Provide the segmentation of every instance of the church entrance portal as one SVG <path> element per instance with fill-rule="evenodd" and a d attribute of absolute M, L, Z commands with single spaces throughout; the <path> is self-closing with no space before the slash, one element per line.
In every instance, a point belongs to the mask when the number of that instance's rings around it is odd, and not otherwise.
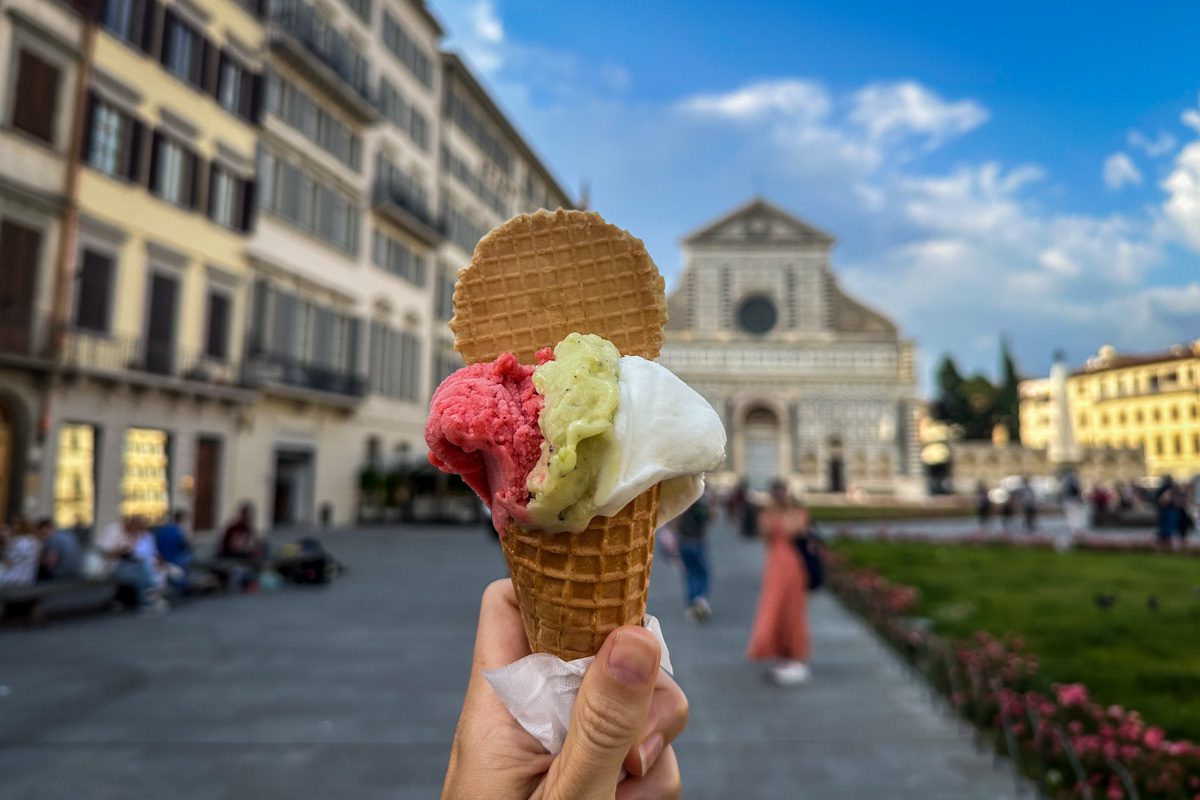
<path fill-rule="evenodd" d="M 751 488 L 765 490 L 778 475 L 779 422 L 775 413 L 769 409 L 761 406 L 752 407 L 746 414 L 744 426 L 744 444 L 743 477 Z"/>

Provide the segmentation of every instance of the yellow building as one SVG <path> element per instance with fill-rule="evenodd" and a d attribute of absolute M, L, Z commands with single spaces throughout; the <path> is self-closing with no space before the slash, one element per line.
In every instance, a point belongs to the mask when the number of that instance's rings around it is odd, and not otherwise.
<path fill-rule="evenodd" d="M 1107 345 L 1068 378 L 1068 401 L 1076 441 L 1083 447 L 1143 449 L 1148 473 L 1186 479 L 1200 473 L 1200 339 L 1190 345 L 1178 345 L 1165 352 L 1144 355 L 1122 354 Z M 1022 444 L 1034 448 L 1046 448 L 1051 436 L 1051 393 L 1048 379 L 1025 380 L 1020 387 L 1020 427 Z"/>
<path fill-rule="evenodd" d="M 231 446 L 256 395 L 241 384 L 242 340 L 248 309 L 246 243 L 253 224 L 255 167 L 261 87 L 264 5 L 256 0 L 107 0 L 100 8 L 83 119 L 83 164 L 77 191 L 79 222 L 63 306 L 56 312 L 66 334 L 47 414 L 47 440 L 42 506 L 55 508 L 62 523 L 69 516 L 104 523 L 131 512 L 162 521 L 174 503 L 191 509 L 197 530 L 216 528 L 239 500 Z M 71 448 L 68 441 L 92 441 L 92 449 Z"/>

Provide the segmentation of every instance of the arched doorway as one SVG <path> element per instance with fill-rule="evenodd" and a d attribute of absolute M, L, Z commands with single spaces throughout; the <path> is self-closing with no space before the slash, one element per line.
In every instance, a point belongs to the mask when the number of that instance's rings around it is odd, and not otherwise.
<path fill-rule="evenodd" d="M 773 410 L 763 406 L 752 406 L 745 414 L 743 426 L 743 477 L 751 488 L 765 490 L 778 475 L 780 426 L 778 417 Z"/>

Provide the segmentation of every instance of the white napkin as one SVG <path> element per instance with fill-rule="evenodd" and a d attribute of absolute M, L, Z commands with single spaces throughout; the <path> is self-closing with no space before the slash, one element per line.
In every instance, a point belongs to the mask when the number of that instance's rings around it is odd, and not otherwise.
<path fill-rule="evenodd" d="M 538 740 L 549 753 L 555 754 L 561 751 L 566 735 L 574 703 L 584 675 L 594 656 L 585 657 L 567 662 L 549 653 L 535 653 L 504 667 L 492 670 L 483 670 L 483 674 L 501 700 L 520 725 Z M 667 647 L 658 620 L 647 613 L 643 623 L 658 639 L 661 650 L 661 668 L 669 674 L 673 672 Z"/>

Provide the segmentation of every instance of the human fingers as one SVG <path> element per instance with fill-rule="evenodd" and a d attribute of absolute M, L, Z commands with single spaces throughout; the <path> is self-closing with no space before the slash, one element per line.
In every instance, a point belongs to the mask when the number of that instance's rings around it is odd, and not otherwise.
<path fill-rule="evenodd" d="M 481 603 L 472 670 L 476 673 L 481 669 L 493 669 L 508 665 L 531 654 L 511 579 L 493 581 L 484 591 Z"/>
<path fill-rule="evenodd" d="M 576 800 L 606 800 L 613 797 L 624 759 L 639 737 L 645 723 L 659 670 L 660 648 L 657 640 L 651 632 L 642 627 L 625 626 L 612 631 L 585 674 L 574 708 L 563 750 L 556 759 L 548 779 L 548 797 Z"/>
<path fill-rule="evenodd" d="M 642 776 L 648 772 L 663 749 L 678 737 L 686 725 L 689 717 L 689 705 L 686 695 L 670 675 L 660 669 L 652 698 L 649 712 L 640 737 L 628 754 L 624 762 L 625 769 L 634 776 Z"/>
<path fill-rule="evenodd" d="M 644 777 L 630 777 L 619 784 L 614 800 L 678 800 L 682 793 L 681 773 L 675 753 L 671 746 L 667 746 L 653 766 Z"/>

